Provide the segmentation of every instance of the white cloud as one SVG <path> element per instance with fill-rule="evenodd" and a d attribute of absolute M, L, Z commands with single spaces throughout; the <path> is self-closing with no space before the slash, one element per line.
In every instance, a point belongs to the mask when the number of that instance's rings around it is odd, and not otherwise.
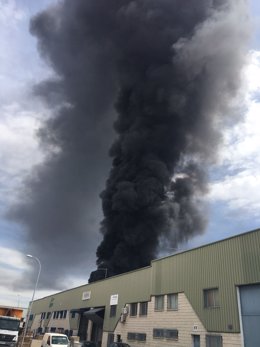
<path fill-rule="evenodd" d="M 29 269 L 29 267 L 36 266 L 31 259 L 27 258 L 25 254 L 13 249 L 4 247 L 0 247 L 0 275 L 1 281 L 0 285 L 1 299 L 1 304 L 5 305 L 18 306 L 25 308 L 27 308 L 30 300 L 31 300 L 34 288 L 32 286 L 31 290 L 27 290 L 21 291 L 21 286 L 18 284 L 22 281 L 26 281 L 26 278 L 22 277 L 23 271 Z M 50 291 L 36 290 L 35 295 L 35 299 L 50 295 L 54 293 L 54 291 Z"/>
<path fill-rule="evenodd" d="M 39 163 L 43 158 L 43 154 L 39 147 L 36 136 L 36 132 L 44 115 L 45 119 L 49 116 L 49 110 L 40 103 L 32 94 L 31 89 L 34 84 L 50 75 L 51 71 L 41 60 L 36 50 L 36 46 L 33 38 L 29 32 L 29 22 L 32 11 L 37 12 L 35 2 L 29 0 L 26 8 L 23 2 L 12 0 L 0 0 L 0 25 L 1 29 L 0 42 L 0 83 L 2 87 L 0 91 L 0 146 L 1 150 L 0 155 L 0 206 L 5 209 L 10 201 L 16 198 L 16 193 L 22 181 L 33 165 Z M 49 1 L 45 0 L 42 3 L 46 3 Z"/>
<path fill-rule="evenodd" d="M 5 1 L 6 0 L 1 0 L 0 3 L 0 23 L 3 25 L 7 25 L 9 26 L 14 24 L 23 19 L 24 19 L 25 15 L 25 11 L 18 7 L 16 2 L 15 0 L 11 0 Z"/>
<path fill-rule="evenodd" d="M 260 204 L 260 146 L 260 51 L 254 51 L 249 53 L 249 63 L 245 70 L 247 81 L 247 92 L 246 97 L 247 109 L 243 123 L 238 124 L 233 128 L 225 133 L 225 143 L 221 155 L 221 164 L 225 169 L 225 176 L 213 182 L 211 186 L 210 198 L 215 201 L 221 201 L 226 203 L 228 207 L 234 210 L 250 211 L 251 214 L 258 215 Z M 221 166 L 215 169 L 221 170 Z"/>
<path fill-rule="evenodd" d="M 25 261 L 25 255 L 20 252 L 13 249 L 4 247 L 0 247 L 0 267 L 5 271 L 11 267 L 12 272 L 13 274 L 18 272 L 24 269 L 28 268 L 28 266 Z M 3 280 L 3 276 L 0 276 L 2 278 Z M 5 269 L 2 268 L 5 267 Z"/>
<path fill-rule="evenodd" d="M 253 173 L 246 170 L 234 176 L 227 176 L 222 180 L 213 184 L 211 191 L 211 195 L 212 199 L 216 200 L 225 201 L 231 209 L 242 209 L 248 212 L 250 211 L 250 215 L 259 216 L 260 200 L 260 173 Z"/>
<path fill-rule="evenodd" d="M 24 103 L 21 104 L 17 101 L 10 104 L 4 105 L 0 108 L 1 115 L 0 124 L 0 146 L 1 150 L 0 155 L 0 201 L 6 205 L 10 200 L 15 199 L 15 194 L 19 185 L 30 170 L 32 166 L 42 161 L 43 157 L 43 154 L 39 147 L 36 136 L 36 132 L 40 125 L 40 111 L 31 109 Z"/>
<path fill-rule="evenodd" d="M 38 148 L 38 142 L 36 136 L 36 132 L 40 125 L 40 122 L 33 111 L 27 110 L 22 110 L 19 104 L 15 103 L 4 106 L 1 110 L 0 135 L 0 148 L 1 146 L 0 160 L 8 173 L 16 172 L 31 166 L 34 163 L 41 160 L 41 155 Z"/>

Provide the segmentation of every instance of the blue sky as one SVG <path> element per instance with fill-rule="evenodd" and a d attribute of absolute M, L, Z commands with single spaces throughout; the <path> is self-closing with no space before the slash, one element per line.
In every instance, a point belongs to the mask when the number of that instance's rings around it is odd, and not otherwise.
<path fill-rule="evenodd" d="M 29 173 L 32 166 L 43 159 L 43 154 L 39 147 L 35 133 L 40 125 L 43 114 L 48 114 L 49 110 L 37 99 L 32 96 L 30 91 L 33 84 L 50 76 L 51 71 L 39 57 L 36 46 L 36 40 L 29 33 L 28 27 L 31 16 L 53 2 L 53 0 L 0 0 L 0 23 L 1 29 L 0 46 L 0 77 L 1 83 L 0 100 L 0 203 L 0 282 L 1 304 L 27 306 L 32 294 L 31 290 L 23 291 L 16 289 L 14 283 L 20 280 L 21 270 L 37 266 L 21 252 L 26 248 L 23 226 L 12 223 L 5 218 L 4 214 L 10 204 L 16 200 L 18 189 L 24 177 Z M 184 244 L 181 248 L 185 249 L 198 246 L 250 230 L 258 228 L 260 224 L 260 175 L 259 171 L 260 163 L 260 60 L 260 4 L 258 0 L 250 0 L 250 9 L 252 16 L 252 37 L 248 54 L 248 64 L 244 72 L 247 82 L 243 91 L 246 101 L 247 108 L 245 112 L 244 121 L 226 132 L 224 136 L 224 144 L 217 163 L 210 171 L 211 182 L 209 194 L 205 197 L 209 212 L 209 224 L 205 233 Z M 69 285 L 74 286 L 85 283 L 88 277 L 85 273 L 83 277 L 72 277 L 68 278 Z M 51 293 L 51 291 L 37 291 L 36 298 Z M 94 268 L 95 258 L 88 271 Z"/>

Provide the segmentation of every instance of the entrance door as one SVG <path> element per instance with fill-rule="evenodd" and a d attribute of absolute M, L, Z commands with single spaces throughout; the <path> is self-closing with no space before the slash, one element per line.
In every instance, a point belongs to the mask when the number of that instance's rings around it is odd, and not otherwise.
<path fill-rule="evenodd" d="M 200 347 L 200 335 L 192 335 L 193 339 L 193 347 Z"/>
<path fill-rule="evenodd" d="M 256 285 L 252 285 L 244 286 L 240 287 L 241 312 L 244 338 L 244 347 L 256 347 L 260 346 L 260 328 L 259 330 L 260 324 L 260 284 Z"/>

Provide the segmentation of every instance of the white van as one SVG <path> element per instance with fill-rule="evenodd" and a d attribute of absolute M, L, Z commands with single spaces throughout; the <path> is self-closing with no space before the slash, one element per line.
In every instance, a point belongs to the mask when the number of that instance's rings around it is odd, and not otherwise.
<path fill-rule="evenodd" d="M 42 341 L 41 347 L 70 347 L 70 342 L 65 334 L 53 333 L 45 333 Z"/>

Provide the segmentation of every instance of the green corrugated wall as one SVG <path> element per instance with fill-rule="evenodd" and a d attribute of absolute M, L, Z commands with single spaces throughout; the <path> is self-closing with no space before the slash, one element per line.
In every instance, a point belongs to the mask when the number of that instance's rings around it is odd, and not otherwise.
<path fill-rule="evenodd" d="M 184 292 L 188 298 L 192 306 L 200 318 L 207 330 L 211 331 L 232 332 L 239 332 L 238 304 L 237 299 L 236 286 L 241 284 L 260 283 L 260 231 L 258 230 L 189 251 L 166 258 L 152 262 L 152 275 L 153 279 L 152 294 L 168 293 L 173 292 Z M 208 309 L 204 308 L 203 295 L 203 289 L 218 287 L 219 291 L 220 307 Z M 233 325 L 231 330 L 229 325 Z"/>
<path fill-rule="evenodd" d="M 243 234 L 218 242 L 161 259 L 153 261 L 149 267 L 69 290 L 38 300 L 34 302 L 32 312 L 37 313 L 70 309 L 97 307 L 105 306 L 104 331 L 113 331 L 120 316 L 121 310 L 125 303 L 149 301 L 151 295 L 184 292 L 198 316 L 208 331 L 231 332 L 239 332 L 239 324 L 236 285 L 252 283 L 260 283 L 260 229 Z M 219 287 L 220 308 L 204 309 L 203 289 L 213 288 Z M 109 318 L 110 306 L 110 297 L 113 293 L 119 295 L 117 314 L 115 318 Z M 83 291 L 92 291 L 90 300 L 82 301 L 82 295 Z"/>

